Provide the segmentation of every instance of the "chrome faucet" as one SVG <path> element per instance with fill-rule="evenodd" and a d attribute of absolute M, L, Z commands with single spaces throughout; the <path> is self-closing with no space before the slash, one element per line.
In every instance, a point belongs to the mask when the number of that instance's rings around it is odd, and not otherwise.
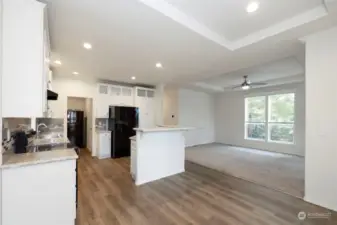
<path fill-rule="evenodd" d="M 45 124 L 43 123 L 41 123 L 37 125 L 37 133 L 40 133 L 39 128 L 42 126 L 46 127 L 45 128 L 49 127 Z"/>

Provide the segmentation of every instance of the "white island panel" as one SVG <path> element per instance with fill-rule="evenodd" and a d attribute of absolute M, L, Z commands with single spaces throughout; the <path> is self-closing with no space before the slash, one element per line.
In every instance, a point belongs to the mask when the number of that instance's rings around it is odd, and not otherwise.
<path fill-rule="evenodd" d="M 136 185 L 140 185 L 166 177 L 181 173 L 185 171 L 185 142 L 183 132 L 191 128 L 150 128 L 144 129 L 140 128 L 136 128 L 137 133 L 136 138 L 137 147 L 136 150 L 134 166 L 136 167 L 134 176 Z"/>

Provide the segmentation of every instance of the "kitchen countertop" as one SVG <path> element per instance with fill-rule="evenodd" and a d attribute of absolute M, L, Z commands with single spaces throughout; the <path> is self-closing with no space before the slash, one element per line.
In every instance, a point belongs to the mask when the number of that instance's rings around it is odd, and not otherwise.
<path fill-rule="evenodd" d="M 186 131 L 191 130 L 196 128 L 188 127 L 184 127 L 168 126 L 160 126 L 162 127 L 145 128 L 134 128 L 135 131 L 146 132 L 158 132 L 175 131 Z"/>
<path fill-rule="evenodd" d="M 34 165 L 38 164 L 54 162 L 66 160 L 71 160 L 79 158 L 74 149 L 75 148 L 59 148 L 61 149 L 57 149 L 48 151 L 37 152 L 31 153 L 17 154 L 11 153 L 3 154 L 3 163 L 0 167 L 1 168 L 3 169 L 8 168 L 14 168 L 18 167 Z"/>

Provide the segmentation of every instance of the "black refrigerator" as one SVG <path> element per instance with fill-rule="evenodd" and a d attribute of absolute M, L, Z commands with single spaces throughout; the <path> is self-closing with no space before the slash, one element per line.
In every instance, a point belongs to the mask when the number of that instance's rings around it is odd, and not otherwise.
<path fill-rule="evenodd" d="M 86 147 L 85 146 L 85 140 L 86 134 L 85 125 L 86 125 L 83 111 L 72 110 L 68 110 L 67 113 L 67 136 L 70 142 L 77 147 L 82 148 Z"/>
<path fill-rule="evenodd" d="M 134 107 L 110 106 L 109 109 L 109 129 L 111 132 L 111 158 L 115 158 L 124 157 L 130 156 L 130 137 L 136 135 L 136 133 L 133 129 L 138 126 L 138 122 L 139 112 L 138 108 Z"/>

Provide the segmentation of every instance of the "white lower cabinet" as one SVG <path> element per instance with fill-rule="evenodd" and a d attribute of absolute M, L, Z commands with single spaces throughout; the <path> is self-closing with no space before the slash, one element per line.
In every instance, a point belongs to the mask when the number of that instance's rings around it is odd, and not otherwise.
<path fill-rule="evenodd" d="M 130 140 L 131 146 L 131 163 L 130 170 L 131 176 L 132 176 L 134 180 L 136 180 L 137 164 L 137 145 L 136 140 L 132 139 Z"/>
<path fill-rule="evenodd" d="M 66 160 L 47 163 L 10 168 L 6 168 L 2 169 L 2 225 L 61 225 L 74 225 L 76 216 L 76 160 Z"/>
<path fill-rule="evenodd" d="M 99 159 L 110 158 L 111 156 L 111 132 L 109 131 L 105 132 L 98 132 L 96 133 L 97 139 L 97 156 Z"/>

